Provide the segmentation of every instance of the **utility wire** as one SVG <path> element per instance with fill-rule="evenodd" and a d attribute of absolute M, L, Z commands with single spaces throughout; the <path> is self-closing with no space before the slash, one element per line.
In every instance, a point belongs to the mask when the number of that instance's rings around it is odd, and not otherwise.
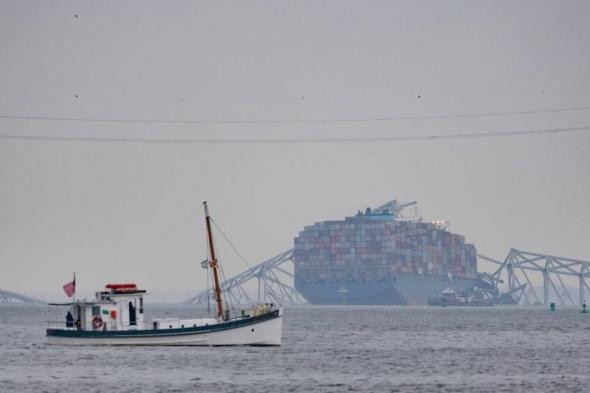
<path fill-rule="evenodd" d="M 241 119 L 220 120 L 216 119 L 186 120 L 154 119 L 110 118 L 94 118 L 58 116 L 46 116 L 24 115 L 0 114 L 0 119 L 29 120 L 56 121 L 79 122 L 112 123 L 130 123 L 153 124 L 298 124 L 321 123 L 344 123 L 377 122 L 409 120 L 446 119 L 510 116 L 545 113 L 552 113 L 585 111 L 590 110 L 590 106 L 582 106 L 580 107 L 552 108 L 516 111 L 506 111 L 475 113 L 431 115 L 376 117 L 340 118 L 308 119 L 296 120 L 298 119 L 279 119 L 275 120 L 269 119 L 239 120 Z"/>
<path fill-rule="evenodd" d="M 546 134 L 577 133 L 590 131 L 590 125 L 585 126 L 542 129 L 520 130 L 492 132 L 469 132 L 465 133 L 457 132 L 441 134 L 398 136 L 350 137 L 351 138 L 337 137 L 313 138 L 187 138 L 166 138 L 118 137 L 88 137 L 66 136 L 22 135 L 6 134 L 0 134 L 0 139 L 8 140 L 31 141 L 62 142 L 107 143 L 135 143 L 158 144 L 314 144 L 337 143 L 361 143 L 384 142 L 426 141 L 487 138 L 522 136 L 530 136 Z"/>

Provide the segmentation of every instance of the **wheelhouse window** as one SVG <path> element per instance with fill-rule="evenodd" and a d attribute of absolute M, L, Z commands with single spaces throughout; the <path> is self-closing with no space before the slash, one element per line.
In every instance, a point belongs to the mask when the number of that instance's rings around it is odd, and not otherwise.
<path fill-rule="evenodd" d="M 95 316 L 100 316 L 101 309 L 100 306 L 96 305 L 98 306 L 92 306 L 92 315 Z"/>

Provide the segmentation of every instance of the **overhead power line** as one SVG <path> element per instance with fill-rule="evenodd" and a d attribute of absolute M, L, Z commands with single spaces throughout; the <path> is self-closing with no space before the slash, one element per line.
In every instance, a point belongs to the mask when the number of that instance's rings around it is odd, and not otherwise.
<path fill-rule="evenodd" d="M 517 111 L 493 112 L 458 114 L 423 115 L 409 116 L 373 117 L 343 118 L 305 119 L 298 120 L 296 119 L 256 119 L 252 120 L 230 119 L 226 120 L 212 119 L 177 120 L 163 119 L 143 119 L 121 118 L 95 118 L 56 116 L 45 116 L 0 114 L 0 119 L 43 121 L 80 122 L 107 123 L 129 123 L 152 124 L 297 124 L 320 123 L 347 123 L 378 122 L 412 120 L 446 119 L 469 118 L 510 116 L 535 114 L 586 111 L 590 111 L 590 106 L 582 106 L 580 107 L 556 108 Z"/>
<path fill-rule="evenodd" d="M 547 134 L 577 133 L 590 131 L 590 125 L 577 127 L 543 129 L 523 130 L 491 132 L 477 132 L 418 135 L 396 136 L 352 137 L 347 138 L 341 137 L 309 138 L 234 138 L 230 139 L 212 138 L 152 138 L 130 137 L 88 137 L 66 136 L 18 135 L 0 134 L 0 139 L 9 140 L 34 141 L 61 142 L 108 143 L 139 143 L 162 144 L 311 144 L 334 143 L 359 143 L 407 141 L 427 141 L 488 138 L 523 136 L 530 136 Z"/>

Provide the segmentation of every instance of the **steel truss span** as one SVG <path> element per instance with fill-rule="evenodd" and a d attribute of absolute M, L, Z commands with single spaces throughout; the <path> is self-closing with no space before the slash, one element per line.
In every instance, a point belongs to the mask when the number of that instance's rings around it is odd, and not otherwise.
<path fill-rule="evenodd" d="M 562 305 L 571 305 L 582 304 L 590 298 L 590 261 L 581 260 L 525 251 L 512 248 L 503 261 L 478 254 L 479 262 L 488 261 L 497 266 L 492 274 L 479 273 L 483 277 L 489 277 L 489 281 L 499 286 L 506 285 L 506 293 L 513 297 L 517 303 L 526 305 L 545 304 L 555 301 Z M 292 248 L 267 260 L 225 281 L 221 286 L 223 291 L 233 304 L 254 303 L 245 287 L 255 285 L 257 292 L 258 302 L 270 302 L 278 304 L 307 304 L 306 300 L 293 286 L 293 274 L 289 265 L 292 261 Z M 201 292 L 195 296 L 186 300 L 184 304 L 206 304 L 208 299 L 214 299 L 213 290 Z M 576 287 L 577 296 L 572 293 L 572 287 Z M 534 282 L 539 283 L 536 289 Z M 480 262 L 477 268 L 481 268 Z"/>
<path fill-rule="evenodd" d="M 289 263 L 292 263 L 292 248 L 275 256 L 223 282 L 221 286 L 222 291 L 231 303 L 235 304 L 246 303 L 254 303 L 246 288 L 247 285 L 256 285 L 258 302 L 267 302 L 278 304 L 306 304 L 307 302 L 299 292 L 294 288 L 292 284 L 294 276 L 287 268 Z M 213 290 L 204 291 L 189 299 L 183 302 L 185 304 L 206 304 L 208 299 L 214 299 L 214 295 Z"/>
<path fill-rule="evenodd" d="M 492 275 L 496 282 L 505 284 L 510 292 L 515 292 L 524 287 L 520 304 L 542 304 L 547 305 L 551 302 L 556 302 L 562 305 L 576 305 L 585 303 L 590 297 L 590 261 L 586 261 L 575 259 L 525 251 L 512 248 L 503 262 L 480 254 L 479 258 L 497 265 L 498 267 Z M 536 289 L 533 280 L 539 283 Z"/>
<path fill-rule="evenodd" d="M 14 303 L 37 304 L 44 304 L 44 302 L 27 296 L 18 294 L 16 293 L 3 290 L 0 290 L 0 303 Z"/>

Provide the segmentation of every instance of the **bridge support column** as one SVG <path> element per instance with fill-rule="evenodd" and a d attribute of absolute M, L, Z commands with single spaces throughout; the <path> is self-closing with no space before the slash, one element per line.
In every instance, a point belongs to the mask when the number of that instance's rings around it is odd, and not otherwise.
<path fill-rule="evenodd" d="M 543 278 L 544 298 L 544 304 L 545 306 L 548 305 L 549 297 L 549 282 L 548 271 L 546 267 L 543 271 Z"/>
<path fill-rule="evenodd" d="M 580 306 L 585 303 L 584 294 L 584 277 L 581 272 L 578 276 L 578 283 L 580 286 Z"/>

